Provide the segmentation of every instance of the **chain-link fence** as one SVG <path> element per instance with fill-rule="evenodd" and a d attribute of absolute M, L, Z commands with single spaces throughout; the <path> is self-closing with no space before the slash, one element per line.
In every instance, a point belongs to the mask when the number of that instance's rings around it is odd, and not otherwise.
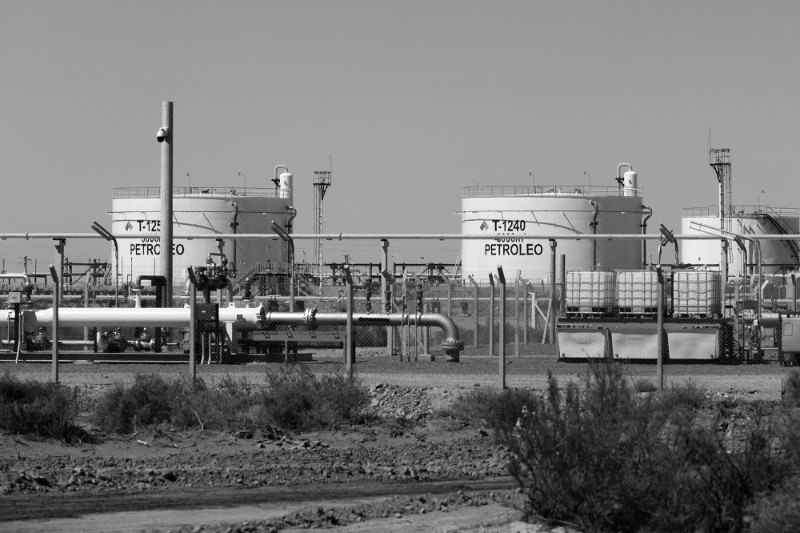
<path fill-rule="evenodd" d="M 496 276 L 492 283 L 408 275 L 389 281 L 376 275 L 356 277 L 352 289 L 355 363 L 379 369 L 403 363 L 427 362 L 464 367 L 476 359 L 488 361 L 502 353 L 509 360 L 508 375 L 527 371 L 526 364 L 516 364 L 530 359 L 556 366 L 594 359 L 654 363 L 658 356 L 659 289 L 663 286 L 663 333 L 660 341 L 664 362 L 731 364 L 754 363 L 793 364 L 800 355 L 800 318 L 796 317 L 798 290 L 793 275 L 732 277 L 723 288 L 718 271 L 665 269 L 660 286 L 656 270 L 568 272 L 551 285 L 548 280 L 507 279 L 504 285 Z M 346 359 L 348 288 L 345 276 L 321 286 L 298 274 L 293 282 L 280 268 L 247 283 L 240 281 L 196 297 L 196 362 L 200 364 L 233 364 L 325 361 L 340 364 Z M 191 341 L 188 287 L 173 287 L 171 308 L 166 309 L 158 287 L 117 286 L 91 280 L 64 286 L 59 304 L 59 361 L 188 362 Z M 0 320 L 0 361 L 51 361 L 53 284 L 36 280 L 30 288 L 14 280 L 0 286 L 0 301 L 7 303 Z M 493 363 L 487 363 L 486 374 L 494 373 Z M 461 345 L 453 356 L 454 341 Z"/>

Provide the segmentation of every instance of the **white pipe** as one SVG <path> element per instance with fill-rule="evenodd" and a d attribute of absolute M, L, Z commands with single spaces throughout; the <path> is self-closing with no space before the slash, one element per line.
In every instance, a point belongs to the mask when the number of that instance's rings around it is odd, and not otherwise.
<path fill-rule="evenodd" d="M 114 327 L 118 326 L 137 327 L 188 327 L 190 320 L 190 308 L 60 308 L 58 317 L 59 321 L 59 327 Z M 261 308 L 240 308 L 229 307 L 219 309 L 219 322 L 238 322 L 251 327 L 259 326 L 261 319 Z M 33 327 L 52 324 L 53 314 L 52 308 L 28 313 L 28 326 Z M 9 318 L 3 313 L 0 317 L 0 325 L 10 322 Z"/>

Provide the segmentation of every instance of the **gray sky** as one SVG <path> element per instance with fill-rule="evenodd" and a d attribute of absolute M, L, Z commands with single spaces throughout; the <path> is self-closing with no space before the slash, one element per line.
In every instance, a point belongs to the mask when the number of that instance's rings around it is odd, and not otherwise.
<path fill-rule="evenodd" d="M 655 208 L 650 228 L 662 223 L 678 231 L 682 207 L 716 204 L 716 181 L 707 161 L 709 128 L 713 146 L 732 148 L 735 204 L 755 204 L 758 198 L 775 207 L 798 207 L 795 170 L 790 164 L 799 144 L 799 2 L 454 2 L 167 2 L 4 1 L 0 1 L 0 144 L 1 162 L 0 232 L 88 231 L 93 218 L 110 227 L 111 188 L 159 185 L 160 150 L 155 138 L 163 100 L 175 101 L 175 185 L 196 185 L 245 185 L 267 187 L 275 164 L 286 164 L 295 175 L 296 232 L 311 232 L 313 170 L 326 170 L 333 154 L 333 184 L 324 202 L 326 232 L 460 232 L 461 186 L 529 184 L 534 173 L 537 184 L 588 185 L 612 185 L 617 163 L 630 162 L 638 172 L 645 203 Z M 391 245 L 401 260 L 455 260 L 460 244 Z M 0 251 L 8 266 L 25 254 L 47 263 L 52 256 L 50 243 L 2 241 Z M 341 260 L 345 250 L 359 261 L 378 261 L 378 244 L 327 244 L 326 260 Z M 108 256 L 105 245 L 70 242 L 67 255 L 74 260 Z"/>

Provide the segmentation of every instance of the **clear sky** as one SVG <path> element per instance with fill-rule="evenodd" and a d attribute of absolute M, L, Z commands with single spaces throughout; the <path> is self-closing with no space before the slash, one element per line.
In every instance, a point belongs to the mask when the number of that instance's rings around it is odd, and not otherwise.
<path fill-rule="evenodd" d="M 793 159 L 800 144 L 800 53 L 800 2 L 494 1 L 311 2 L 39 1 L 0 0 L 0 232 L 89 231 L 92 219 L 110 227 L 111 190 L 115 187 L 159 186 L 160 150 L 155 138 L 164 99 L 175 104 L 175 185 L 243 185 L 268 187 L 274 165 L 286 164 L 295 176 L 296 233 L 312 232 L 313 170 L 326 170 L 333 155 L 333 184 L 324 202 L 326 232 L 460 233 L 461 188 L 470 185 L 504 185 L 535 184 L 612 185 L 617 163 L 630 162 L 638 173 L 645 200 L 655 211 L 649 227 L 663 223 L 679 232 L 681 207 L 715 205 L 718 186 L 707 159 L 709 128 L 713 146 L 732 148 L 735 204 L 755 204 L 760 190 L 762 202 L 778 207 L 800 207 Z M 461 243 L 391 244 L 401 261 L 455 260 Z M 26 254 L 44 264 L 52 258 L 51 243 L 2 241 L 0 250 L 9 270 Z M 326 260 L 378 260 L 378 243 L 326 244 Z M 106 244 L 69 242 L 67 254 L 74 260 L 108 256 Z M 298 244 L 299 255 L 311 243 Z"/>

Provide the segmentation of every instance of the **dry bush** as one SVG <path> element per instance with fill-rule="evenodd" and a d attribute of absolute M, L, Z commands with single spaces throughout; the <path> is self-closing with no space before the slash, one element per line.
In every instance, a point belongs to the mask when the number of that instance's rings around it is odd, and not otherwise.
<path fill-rule="evenodd" d="M 292 365 L 267 372 L 267 387 L 260 392 L 256 405 L 258 422 L 267 423 L 288 430 L 300 431 L 333 426 L 343 423 L 356 423 L 361 421 L 361 413 L 368 401 L 367 390 L 356 380 L 352 380 L 340 374 L 329 374 L 318 377 L 302 365 Z"/>
<path fill-rule="evenodd" d="M 635 380 L 633 384 L 635 391 L 639 393 L 646 393 L 657 392 L 658 388 L 651 380 L 644 378 L 640 378 Z"/>
<path fill-rule="evenodd" d="M 494 428 L 501 428 L 515 424 L 523 412 L 523 406 L 530 404 L 533 392 L 525 390 L 508 389 L 501 391 L 493 389 L 486 389 L 478 388 L 459 394 L 451 404 L 438 412 L 436 416 L 456 419 L 463 422 L 470 422 L 477 421 L 486 423 Z"/>
<path fill-rule="evenodd" d="M 23 381 L 11 375 L 6 371 L 0 378 L 0 429 L 15 434 L 23 434 L 37 437 L 56 438 L 65 441 L 87 438 L 85 434 L 77 425 L 77 418 L 80 413 L 83 399 L 78 389 L 52 383 L 44 383 L 30 380 Z"/>
<path fill-rule="evenodd" d="M 692 385 L 674 389 L 661 400 L 641 399 L 628 384 L 617 364 L 602 363 L 592 366 L 581 387 L 571 381 L 562 392 L 551 374 L 546 398 L 535 398 L 515 425 L 499 425 L 502 440 L 511 452 L 510 472 L 527 496 L 528 513 L 558 522 L 572 524 L 583 531 L 722 532 L 743 532 L 746 523 L 744 509 L 761 492 L 771 490 L 785 474 L 785 460 L 774 453 L 771 445 L 774 434 L 769 426 L 758 423 L 750 429 L 742 450 L 731 454 L 725 447 L 724 438 L 715 432 L 716 424 L 704 425 L 693 414 L 701 396 Z"/>
<path fill-rule="evenodd" d="M 171 421 L 175 398 L 182 393 L 182 381 L 167 381 L 158 374 L 135 374 L 134 383 L 129 387 L 118 384 L 99 399 L 92 415 L 92 420 L 98 427 L 107 432 L 121 434 L 130 433 L 143 426 L 152 426 Z"/>
<path fill-rule="evenodd" d="M 795 369 L 788 373 L 783 380 L 781 394 L 782 402 L 786 405 L 792 407 L 800 407 L 800 372 Z"/>
<path fill-rule="evenodd" d="M 131 387 L 118 385 L 99 400 L 93 414 L 93 421 L 102 429 L 110 433 L 128 434 L 138 428 L 167 423 L 178 429 L 196 428 L 223 431 L 248 427 L 271 426 L 290 431 L 328 427 L 343 423 L 357 423 L 368 400 L 367 391 L 358 383 L 336 373 L 317 377 L 303 366 L 293 365 L 267 372 L 267 387 L 258 389 L 244 378 L 237 379 L 226 375 L 219 383 L 210 385 L 200 378 L 193 383 L 182 377 L 168 381 L 158 375 L 137 375 Z"/>

